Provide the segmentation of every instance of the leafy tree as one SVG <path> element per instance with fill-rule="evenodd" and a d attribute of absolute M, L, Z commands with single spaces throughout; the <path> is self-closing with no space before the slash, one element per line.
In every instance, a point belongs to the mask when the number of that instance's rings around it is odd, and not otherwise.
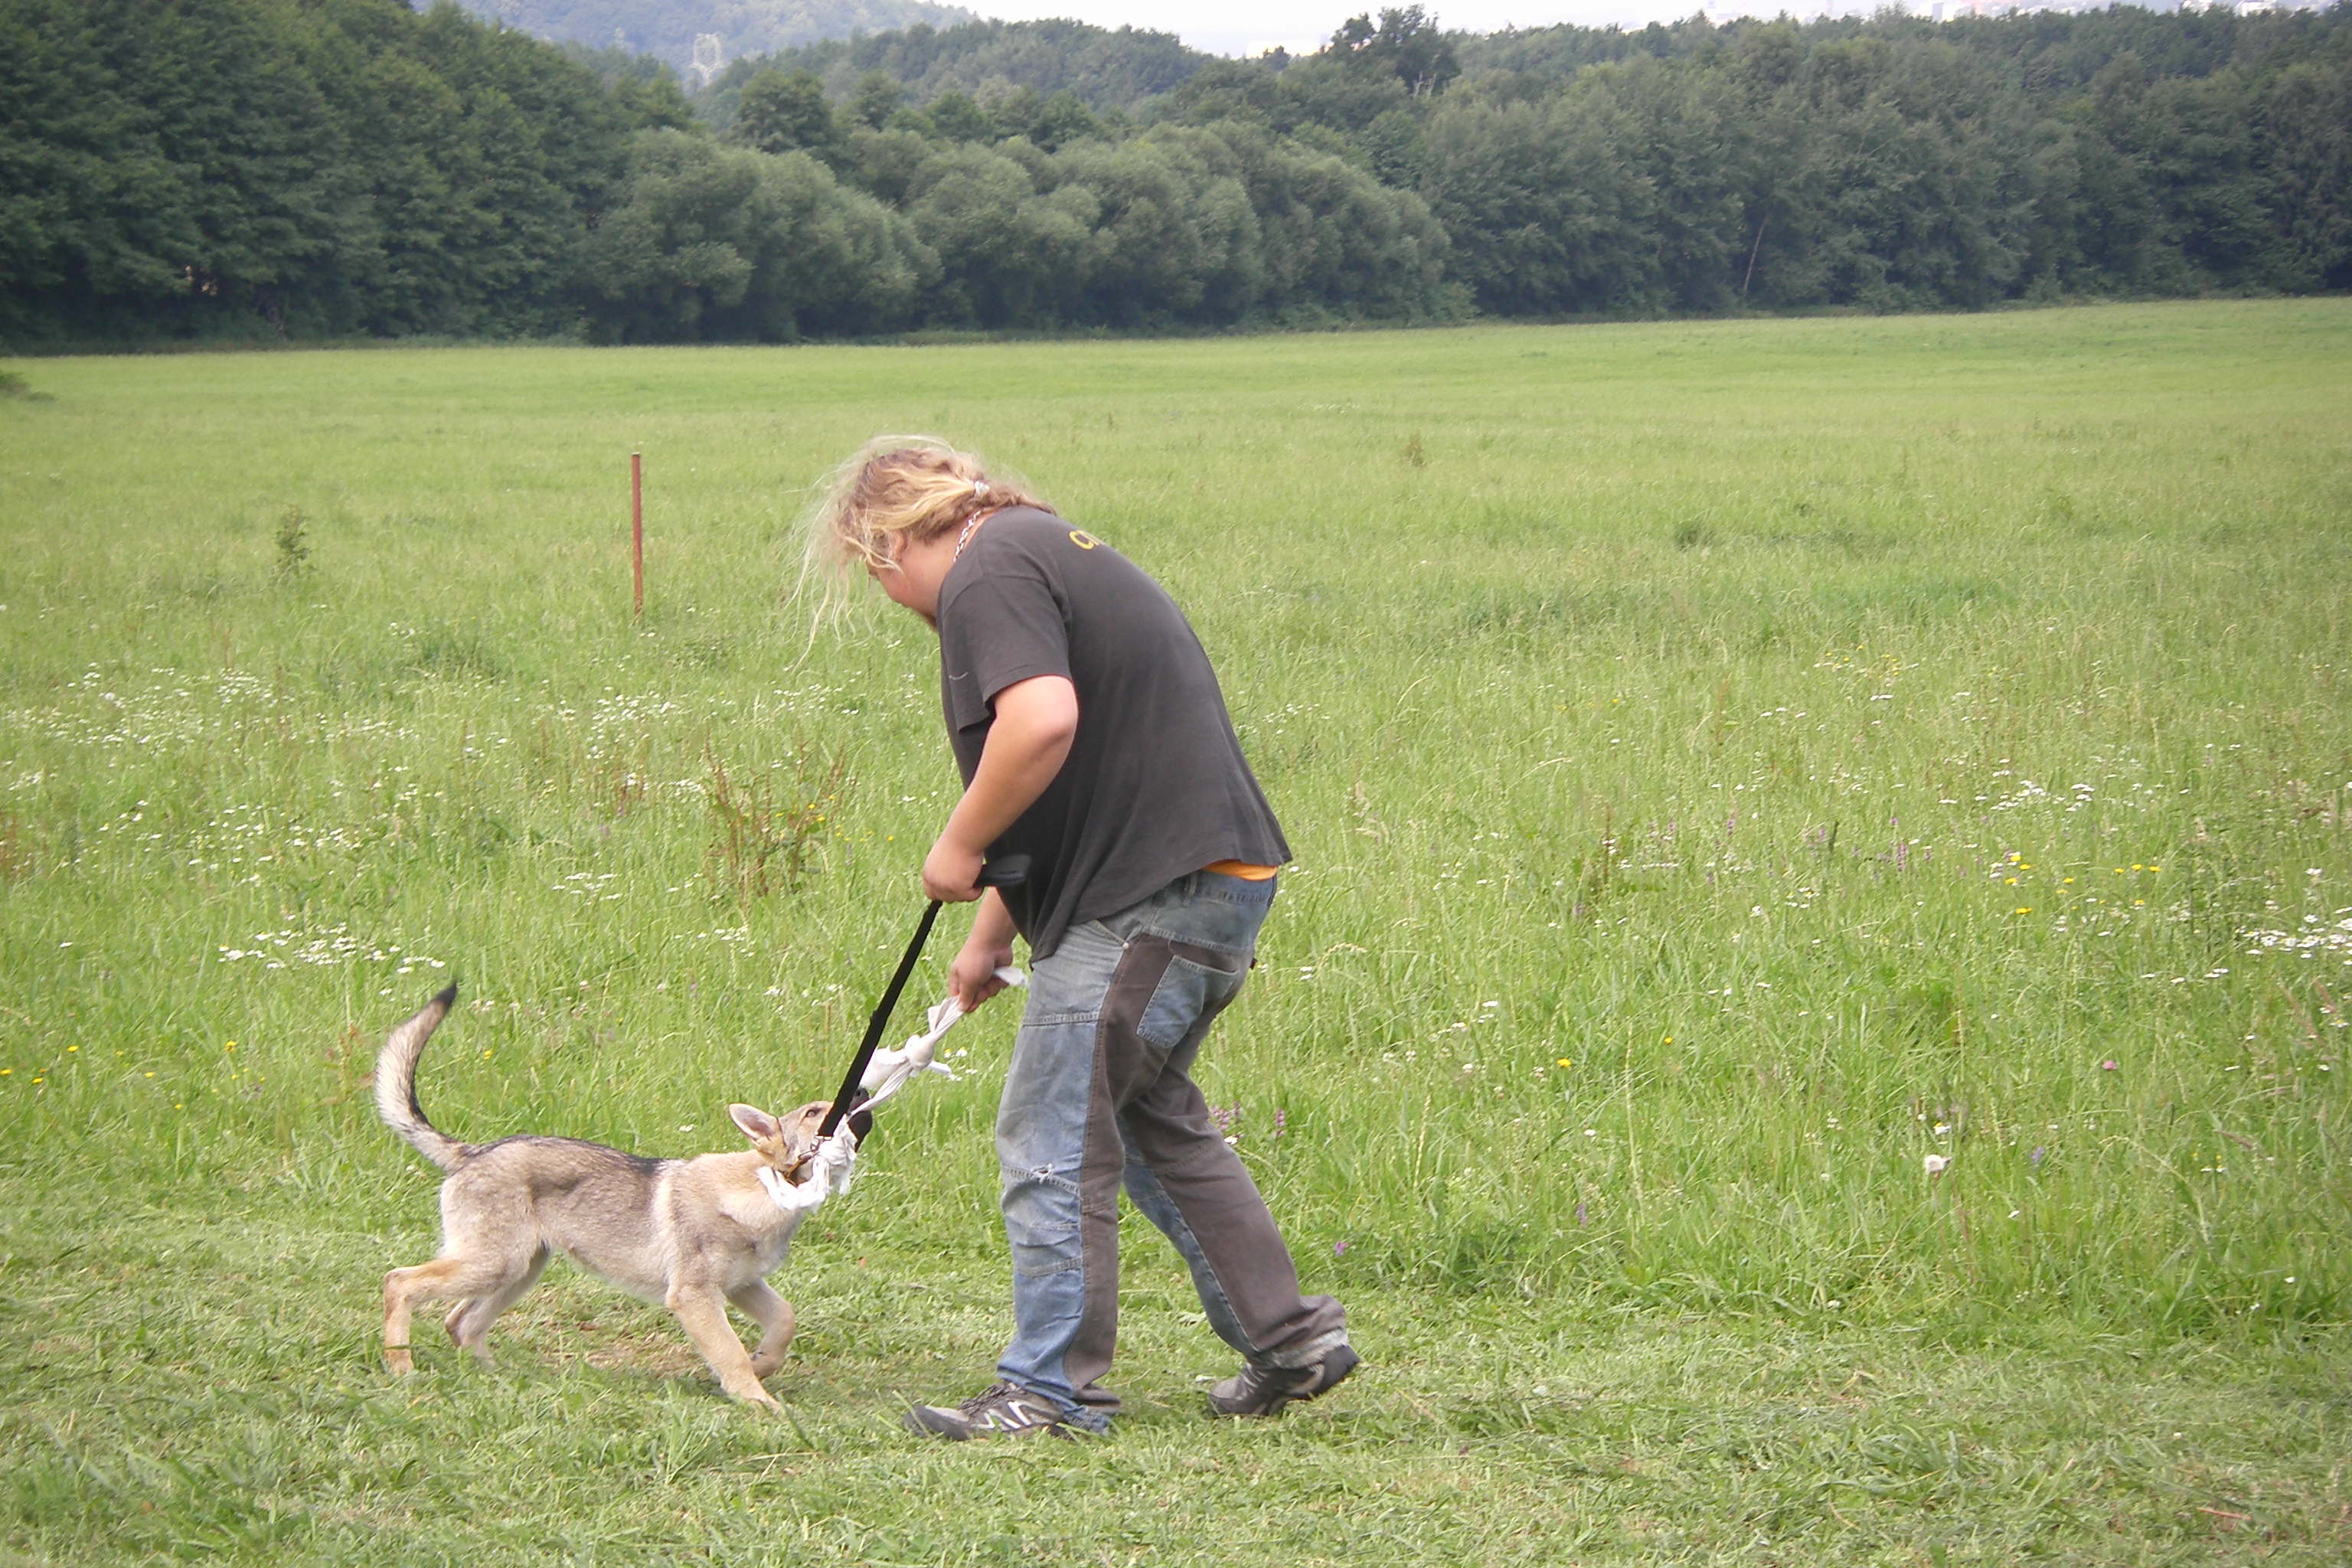
<path fill-rule="evenodd" d="M 898 84 L 886 70 L 869 69 L 859 78 L 846 112 L 847 121 L 872 130 L 881 130 L 900 109 L 904 94 Z"/>
<path fill-rule="evenodd" d="M 2288 67 L 2268 83 L 2260 110 L 2264 161 L 2285 276 L 2291 287 L 2335 289 L 2352 288 L 2352 68 L 2347 68 L 2347 50 L 2338 49 L 2334 62 L 2303 61 Z"/>
<path fill-rule="evenodd" d="M 998 128 L 993 119 L 967 95 L 959 91 L 950 91 L 933 100 L 927 110 L 936 135 L 946 141 L 957 142 L 987 142 L 995 139 Z"/>
<path fill-rule="evenodd" d="M 1347 136 L 1362 132 L 1382 114 L 1410 106 L 1413 98 L 1402 80 L 1385 71 L 1355 68 L 1349 59 L 1328 51 L 1294 64 L 1275 78 L 1276 108 L 1271 122 L 1276 130 L 1290 133 L 1307 125 L 1320 125 Z"/>
<path fill-rule="evenodd" d="M 1174 122 L 1200 125 L 1228 120 L 1241 120 L 1263 125 L 1273 124 L 1278 111 L 1280 71 L 1264 59 L 1248 61 L 1217 58 L 1204 62 L 1190 79 L 1170 95 L 1161 107 L 1164 116 Z"/>
<path fill-rule="evenodd" d="M 908 223 L 870 198 L 841 187 L 824 165 L 802 152 L 775 155 L 723 146 L 667 129 L 637 136 L 619 200 L 596 228 L 586 248 L 581 285 L 594 333 L 605 341 L 790 340 L 811 332 L 883 330 L 910 320 L 918 292 L 935 274 L 936 263 L 915 240 Z"/>
<path fill-rule="evenodd" d="M 856 191 L 841 187 L 826 166 L 804 155 L 763 158 L 746 221 L 755 268 L 740 318 L 719 322 L 723 336 L 780 342 L 812 335 L 884 331 L 913 322 L 921 293 L 938 276 L 937 258 L 918 241 L 909 220 Z"/>
<path fill-rule="evenodd" d="M 184 176 L 163 153 L 152 112 L 141 102 L 138 61 L 122 58 L 110 26 L 122 19 L 75 0 L 17 0 L 0 9 L 0 327 L 15 334 L 96 328 L 110 304 L 152 321 L 156 305 L 186 289 L 184 268 L 199 235 Z"/>
<path fill-rule="evenodd" d="M 1045 102 L 1044 97 L 1034 88 L 1023 87 L 1003 97 L 987 109 L 992 129 L 990 139 L 1000 142 L 1016 137 L 1027 138 L 1042 114 Z"/>
<path fill-rule="evenodd" d="M 1422 174 L 1424 142 L 1422 117 L 1402 109 L 1391 109 L 1378 115 L 1354 140 L 1365 166 L 1384 184 L 1403 188 L 1414 187 Z"/>
<path fill-rule="evenodd" d="M 330 233 L 337 203 L 339 133 L 308 75 L 289 68 L 293 39 L 278 17 L 236 0 L 195 0 L 171 5 L 151 3 L 98 6 L 98 53 L 135 101 L 135 157 L 173 189 L 164 207 L 173 217 L 168 249 L 151 258 L 178 278 L 166 295 L 149 292 L 151 321 L 184 331 L 258 311 L 283 328 L 284 289 L 333 248 Z"/>
<path fill-rule="evenodd" d="M 1045 325 L 1068 319 L 1091 279 L 1096 250 L 1092 228 L 1100 208 L 1095 195 L 1082 185 L 1069 184 L 1049 194 L 1040 193 L 1027 169 L 1003 152 L 965 143 L 941 149 L 920 170 L 907 210 L 919 238 L 939 257 L 943 274 L 942 295 L 934 313 L 992 327 Z"/>
<path fill-rule="evenodd" d="M 923 166 L 937 149 L 934 142 L 910 129 L 896 125 L 887 130 L 853 130 L 846 139 L 843 174 L 851 184 L 893 208 L 903 207 Z"/>
<path fill-rule="evenodd" d="M 660 58 L 614 47 L 593 48 L 572 42 L 562 48 L 565 58 L 590 69 L 604 85 L 624 114 L 638 126 L 686 129 L 697 123 L 694 110 L 681 88 L 677 72 Z"/>
<path fill-rule="evenodd" d="M 1256 314 L 1285 320 L 1376 319 L 1413 320 L 1445 314 L 1454 307 L 1444 282 L 1448 240 L 1424 202 L 1413 193 L 1391 190 L 1333 153 L 1314 151 L 1245 123 L 1228 121 L 1212 127 L 1174 129 L 1158 133 L 1196 150 L 1206 165 L 1238 180 L 1259 230 Z"/>
<path fill-rule="evenodd" d="M 2171 80 L 2152 84 L 2122 130 L 2122 142 L 2146 166 L 2158 206 L 2162 237 L 2202 283 L 2275 288 L 2292 277 L 2293 263 L 2268 217 L 2272 195 L 2258 149 L 2251 98 L 2241 74 L 2228 70 L 2200 80 Z"/>
<path fill-rule="evenodd" d="M 1755 249 L 1746 195 L 1756 182 L 1758 150 L 1738 83 L 1724 72 L 1679 69 L 1653 58 L 1643 58 L 1591 71 L 1571 92 L 1591 92 L 1601 102 L 1609 138 L 1630 175 L 1646 194 L 1646 226 L 1654 238 L 1654 285 L 1643 286 L 1640 307 L 1690 311 L 1718 310 L 1737 304 L 1744 252 Z"/>
<path fill-rule="evenodd" d="M 513 30 L 487 27 L 445 4 L 424 15 L 419 35 L 422 60 L 447 87 L 457 108 L 456 142 L 443 164 L 453 205 L 444 228 L 449 255 L 458 259 L 444 330 L 538 332 L 560 325 L 559 300 L 585 238 L 588 218 L 620 170 L 625 149 L 626 110 L 593 77 L 554 50 Z"/>
<path fill-rule="evenodd" d="M 1509 314 L 1657 310 L 1664 306 L 1664 285 L 1648 234 L 1655 194 L 1632 169 L 1610 106 L 1597 94 L 1581 93 L 1541 104 L 1443 106 L 1430 121 L 1424 192 L 1456 247 L 1455 275 L 1472 289 L 1480 308 Z"/>
<path fill-rule="evenodd" d="M 757 74 L 743 87 L 729 139 L 755 150 L 774 153 L 803 150 L 824 156 L 835 152 L 841 135 L 819 79 L 806 69 L 789 72 L 771 68 Z"/>
<path fill-rule="evenodd" d="M 739 306 L 748 294 L 756 266 L 742 215 L 760 177 L 755 156 L 729 151 L 683 132 L 664 130 L 642 132 L 632 149 L 629 170 L 612 208 L 604 214 L 585 246 L 579 279 L 599 335 L 610 341 L 681 341 L 698 336 L 706 316 Z"/>
<path fill-rule="evenodd" d="M 1022 133 L 1043 149 L 1051 152 L 1076 142 L 1099 138 L 1104 134 L 1104 126 L 1076 94 L 1065 89 L 1045 100 Z"/>
<path fill-rule="evenodd" d="M 2147 87 L 2147 75 L 2136 54 L 2126 49 L 2102 68 L 2085 97 L 2068 103 L 2060 117 L 2054 156 L 2066 160 L 2057 176 L 2065 179 L 2066 203 L 2063 209 L 2065 233 L 2053 240 L 2053 250 L 2075 263 L 2060 275 L 2080 287 L 2138 291 L 2188 287 L 2188 279 L 2177 255 L 2165 249 L 2159 207 L 2146 162 L 2132 150 L 2133 128 Z"/>
<path fill-rule="evenodd" d="M 1185 319 L 1199 311 L 1213 278 L 1233 264 L 1236 237 L 1234 208 L 1247 206 L 1236 181 L 1223 185 L 1163 143 L 1138 141 L 1116 146 L 1093 142 L 1055 159 L 1053 172 L 1064 189 L 1084 189 L 1093 208 L 1092 281 L 1087 314 L 1108 324 L 1127 325 Z"/>
<path fill-rule="evenodd" d="M 1377 25 L 1367 13 L 1347 20 L 1334 35 L 1327 52 L 1366 72 L 1394 77 L 1412 97 L 1433 96 L 1461 73 L 1461 66 L 1455 46 L 1422 5 L 1381 9 Z"/>

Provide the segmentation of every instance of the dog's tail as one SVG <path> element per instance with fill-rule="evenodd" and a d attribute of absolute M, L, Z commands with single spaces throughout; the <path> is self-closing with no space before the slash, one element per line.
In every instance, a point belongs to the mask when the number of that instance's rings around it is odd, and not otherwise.
<path fill-rule="evenodd" d="M 425 1044 L 453 1006 L 457 987 L 453 984 L 436 995 L 425 1007 L 393 1030 L 379 1055 L 374 1072 L 374 1094 L 378 1113 L 388 1127 L 445 1172 L 454 1171 L 464 1160 L 468 1147 L 435 1129 L 426 1119 L 415 1094 L 415 1074 Z"/>

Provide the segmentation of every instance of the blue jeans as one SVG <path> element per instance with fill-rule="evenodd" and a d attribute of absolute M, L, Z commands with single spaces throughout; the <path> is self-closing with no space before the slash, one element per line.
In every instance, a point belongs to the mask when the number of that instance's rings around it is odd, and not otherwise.
<path fill-rule="evenodd" d="M 997 1365 L 1000 1377 L 1056 1402 L 1074 1424 L 1102 1431 L 1119 1400 L 1097 1382 L 1110 1367 L 1117 1318 L 1118 1191 L 1171 1239 L 1188 1265 L 1210 1323 L 1223 1341 L 1254 1363 L 1308 1366 L 1346 1339 L 1344 1310 L 1331 1297 L 1301 1298 L 1292 1258 L 1255 1183 L 1214 1125 L 1189 1070 L 1212 1022 L 1241 989 L 1276 884 L 1197 871 L 1112 916 L 1071 927 L 1055 953 L 1035 965 L 996 1125 L 1004 1217 L 1013 1266 L 1014 1337 Z"/>

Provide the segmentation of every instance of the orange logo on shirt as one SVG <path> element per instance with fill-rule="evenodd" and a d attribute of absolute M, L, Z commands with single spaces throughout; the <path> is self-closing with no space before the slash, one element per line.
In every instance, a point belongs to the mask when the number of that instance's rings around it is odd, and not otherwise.
<path fill-rule="evenodd" d="M 1083 550 L 1090 550 L 1096 547 L 1098 542 L 1081 530 L 1073 529 L 1069 532 L 1070 541 Z"/>

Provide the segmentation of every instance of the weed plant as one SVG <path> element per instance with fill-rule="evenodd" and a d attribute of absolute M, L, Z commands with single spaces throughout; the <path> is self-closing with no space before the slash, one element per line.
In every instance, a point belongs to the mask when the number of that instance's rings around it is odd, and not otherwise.
<path fill-rule="evenodd" d="M 2344 1487 L 2352 812 L 2352 310 L 2327 301 L 2112 308 L 1990 317 L 1458 331 L 1222 342 L 684 351 L 456 350 L 44 361 L 41 400 L 0 399 L 0 1549 L 31 1561 L 221 1554 L 258 1560 L 1637 1562 L 2341 1561 L 2352 1540 Z M 500 1325 L 495 1374 L 420 1342 L 421 1376 L 395 1385 L 375 1360 L 379 1275 L 431 1252 L 435 1173 L 375 1124 L 365 1079 L 384 1028 L 455 978 L 463 1004 L 424 1062 L 424 1102 L 458 1137 L 552 1131 L 663 1154 L 729 1146 L 728 1100 L 790 1105 L 829 1089 L 921 905 L 915 870 L 953 795 L 928 632 L 886 605 L 817 632 L 793 588 L 799 486 L 887 428 L 972 444 L 1158 574 L 1190 609 L 1295 850 L 1255 976 L 1203 1062 L 1212 1101 L 1291 1236 L 1307 1285 L 1347 1299 L 1370 1364 L 1359 1384 L 1268 1428 L 1204 1425 L 1192 1380 L 1230 1371 L 1163 1246 L 1129 1226 L 1122 1436 L 1083 1450 L 924 1449 L 895 1430 L 896 1401 L 976 1392 L 1004 1326 L 990 1127 L 1013 1016 L 992 1007 L 949 1041 L 963 1079 L 922 1084 L 887 1113 L 854 1194 L 816 1215 L 781 1284 L 805 1325 L 772 1424 L 724 1405 L 669 1319 L 562 1269 Z M 627 453 L 646 452 L 648 603 L 629 615 Z M 961 922 L 948 921 L 911 994 L 937 994 Z"/>

